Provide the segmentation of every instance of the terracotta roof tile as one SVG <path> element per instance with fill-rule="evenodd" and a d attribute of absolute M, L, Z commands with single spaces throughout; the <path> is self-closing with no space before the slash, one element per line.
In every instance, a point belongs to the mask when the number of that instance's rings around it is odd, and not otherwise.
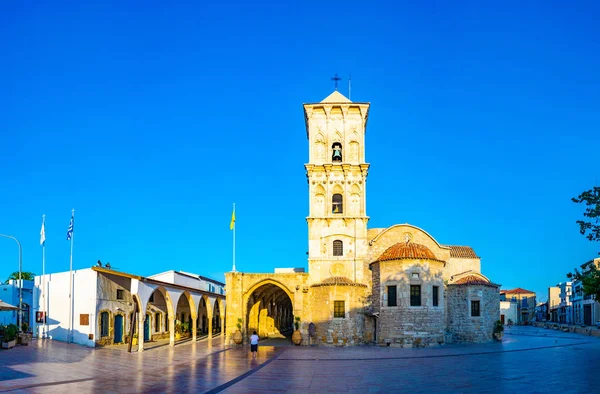
<path fill-rule="evenodd" d="M 403 259 L 426 259 L 439 261 L 431 250 L 425 246 L 414 242 L 400 242 L 386 249 L 379 257 L 376 261 L 383 261 Z"/>
<path fill-rule="evenodd" d="M 479 276 L 473 275 L 468 275 L 466 276 L 461 278 L 450 284 L 457 285 L 481 285 L 497 287 L 497 285 Z"/>
<path fill-rule="evenodd" d="M 521 288 L 514 288 L 516 289 L 508 290 L 501 290 L 500 293 L 511 294 L 521 294 L 530 293 L 535 294 L 535 292 L 531 291 Z"/>
<path fill-rule="evenodd" d="M 479 258 L 471 247 L 467 246 L 445 245 L 444 246 L 450 247 L 450 257 L 457 258 L 472 258 L 474 259 Z"/>
<path fill-rule="evenodd" d="M 322 282 L 315 284 L 314 283 L 311 287 L 329 286 L 333 285 L 352 286 L 357 286 L 366 287 L 366 285 L 353 282 L 352 280 L 346 277 L 342 276 L 333 276 L 323 280 Z"/>

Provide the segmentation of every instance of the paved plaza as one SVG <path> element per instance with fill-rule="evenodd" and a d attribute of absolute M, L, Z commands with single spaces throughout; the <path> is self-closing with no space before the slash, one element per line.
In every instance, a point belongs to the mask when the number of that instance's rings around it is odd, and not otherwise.
<path fill-rule="evenodd" d="M 477 345 L 447 345 L 435 348 L 411 349 L 373 347 L 336 348 L 285 346 L 286 342 L 261 342 L 258 360 L 252 360 L 247 347 L 225 346 L 221 337 L 173 346 L 156 346 L 142 353 L 127 353 L 125 347 L 92 349 L 54 341 L 35 341 L 29 346 L 18 346 L 10 350 L 0 351 L 0 392 L 44 393 L 95 392 L 147 393 L 154 392 L 264 393 L 275 392 L 320 393 L 324 392 L 357 393 L 400 392 L 480 392 L 499 393 L 526 392 L 597 393 L 600 387 L 600 338 L 533 327 L 508 328 L 503 342 Z"/>

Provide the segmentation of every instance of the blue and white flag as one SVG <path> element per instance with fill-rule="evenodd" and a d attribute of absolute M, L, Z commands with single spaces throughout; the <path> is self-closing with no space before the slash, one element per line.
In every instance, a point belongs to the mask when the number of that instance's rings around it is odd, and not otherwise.
<path fill-rule="evenodd" d="M 74 216 L 72 213 L 72 215 L 68 229 L 67 234 L 67 240 L 71 240 L 72 236 L 73 236 L 74 224 Z"/>

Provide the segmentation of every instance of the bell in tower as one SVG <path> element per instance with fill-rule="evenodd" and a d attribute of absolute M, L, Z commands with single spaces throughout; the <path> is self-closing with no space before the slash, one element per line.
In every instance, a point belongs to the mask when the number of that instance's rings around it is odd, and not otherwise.
<path fill-rule="evenodd" d="M 340 143 L 339 142 L 335 142 L 332 147 L 333 151 L 332 160 L 334 162 L 342 162 L 342 147 Z"/>

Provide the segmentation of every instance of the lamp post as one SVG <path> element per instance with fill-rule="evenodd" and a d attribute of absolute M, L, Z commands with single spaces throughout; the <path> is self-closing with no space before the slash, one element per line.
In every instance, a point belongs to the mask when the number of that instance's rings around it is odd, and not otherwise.
<path fill-rule="evenodd" d="M 19 251 L 19 311 L 17 315 L 18 330 L 21 331 L 22 317 L 22 249 L 21 244 L 17 238 L 13 236 L 2 234 L 0 234 L 0 237 L 10 238 L 16 241 L 18 245 Z"/>

